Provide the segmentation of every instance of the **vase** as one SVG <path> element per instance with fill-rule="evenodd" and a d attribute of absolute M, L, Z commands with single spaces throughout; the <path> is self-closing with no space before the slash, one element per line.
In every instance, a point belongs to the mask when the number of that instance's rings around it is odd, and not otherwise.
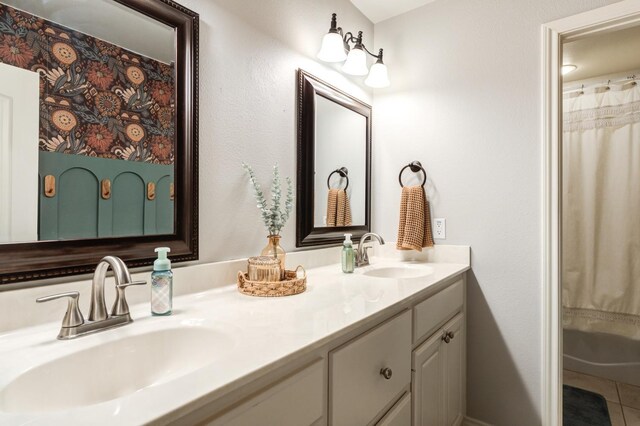
<path fill-rule="evenodd" d="M 262 250 L 261 255 L 276 258 L 279 260 L 281 268 L 281 279 L 283 279 L 285 275 L 285 261 L 286 253 L 280 245 L 281 236 L 276 234 L 268 235 L 268 243 L 266 247 Z"/>

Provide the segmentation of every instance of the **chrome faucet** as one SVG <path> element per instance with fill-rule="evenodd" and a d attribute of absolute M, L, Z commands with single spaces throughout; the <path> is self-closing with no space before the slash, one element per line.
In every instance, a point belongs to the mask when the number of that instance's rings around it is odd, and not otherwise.
<path fill-rule="evenodd" d="M 91 301 L 89 315 L 89 322 L 85 323 L 84 318 L 78 306 L 79 292 L 75 291 L 37 298 L 36 302 L 40 303 L 65 297 L 69 298 L 68 306 L 62 324 L 58 339 L 64 340 L 124 325 L 133 322 L 125 296 L 125 289 L 132 285 L 145 285 L 147 281 L 131 281 L 131 277 L 126 265 L 120 258 L 113 256 L 106 256 L 97 265 L 92 282 Z M 110 315 L 107 315 L 104 293 L 104 285 L 107 272 L 110 267 L 113 272 L 116 288 L 116 298 Z"/>
<path fill-rule="evenodd" d="M 99 321 L 107 319 L 107 314 L 104 293 L 104 287 L 106 275 L 109 268 L 113 271 L 116 286 L 117 290 L 121 284 L 127 283 L 131 282 L 130 274 L 126 265 L 120 258 L 113 256 L 105 256 L 98 264 L 94 273 L 92 282 L 91 301 L 89 315 L 89 321 Z M 116 293 L 116 304 L 114 304 L 114 308 L 121 298 L 120 290 Z M 125 295 L 122 289 L 122 297 Z"/>
<path fill-rule="evenodd" d="M 375 233 L 365 233 L 361 238 L 359 244 L 356 254 L 356 262 L 355 266 L 360 267 L 369 265 L 369 258 L 367 250 L 373 248 L 370 246 L 365 246 L 367 238 L 373 238 L 377 240 L 381 245 L 385 245 L 384 239 L 379 235 Z"/>

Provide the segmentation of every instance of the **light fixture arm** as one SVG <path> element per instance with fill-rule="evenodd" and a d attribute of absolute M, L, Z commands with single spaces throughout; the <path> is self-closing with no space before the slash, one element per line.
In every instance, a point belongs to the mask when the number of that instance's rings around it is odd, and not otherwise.
<path fill-rule="evenodd" d="M 358 32 L 358 37 L 354 36 L 352 32 L 348 32 L 344 35 L 343 39 L 345 44 L 351 43 L 356 44 L 361 44 L 362 40 L 362 31 Z"/>
<path fill-rule="evenodd" d="M 383 49 L 381 48 L 380 47 L 378 55 L 376 55 L 371 52 L 362 44 L 363 49 L 370 55 L 378 60 L 376 61 L 378 62 L 382 62 L 383 56 Z"/>
<path fill-rule="evenodd" d="M 383 49 L 379 49 L 379 53 L 377 55 L 368 50 L 362 41 L 363 33 L 362 31 L 359 31 L 357 37 L 353 35 L 350 31 L 343 35 L 343 38 L 346 49 L 348 51 L 351 49 L 348 43 L 353 43 L 354 47 L 359 46 L 367 53 L 381 62 L 383 54 Z M 338 28 L 340 34 L 342 35 L 342 29 Z"/>

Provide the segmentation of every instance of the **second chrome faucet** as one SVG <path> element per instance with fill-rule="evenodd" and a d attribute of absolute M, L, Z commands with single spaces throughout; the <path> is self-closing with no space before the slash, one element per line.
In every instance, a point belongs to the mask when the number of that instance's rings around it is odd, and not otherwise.
<path fill-rule="evenodd" d="M 64 340 L 124 325 L 133 322 L 125 296 L 125 288 L 134 285 L 144 285 L 147 281 L 132 281 L 127 266 L 120 258 L 113 256 L 106 256 L 97 265 L 92 282 L 91 301 L 88 321 L 86 323 L 78 305 L 79 292 L 75 291 L 42 297 L 35 301 L 39 303 L 66 297 L 70 298 L 69 303 L 63 320 L 58 339 Z M 104 292 L 104 286 L 107 273 L 109 269 L 113 271 L 116 289 L 116 298 L 110 315 L 107 314 Z"/>
<path fill-rule="evenodd" d="M 361 237 L 356 254 L 356 262 L 355 266 L 360 267 L 369 265 L 369 258 L 367 250 L 371 248 L 371 246 L 364 246 L 368 238 L 377 240 L 379 244 L 384 245 L 385 243 L 383 238 L 379 235 L 375 233 L 366 233 Z"/>

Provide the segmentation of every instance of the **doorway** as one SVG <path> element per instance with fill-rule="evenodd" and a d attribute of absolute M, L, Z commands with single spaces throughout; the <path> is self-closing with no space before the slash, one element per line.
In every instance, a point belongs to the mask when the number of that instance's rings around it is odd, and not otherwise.
<path fill-rule="evenodd" d="M 598 32 L 562 44 L 562 90 L 561 182 L 561 265 L 563 364 L 563 417 L 565 425 L 600 425 L 625 426 L 640 424 L 640 292 L 636 283 L 640 282 L 640 223 L 635 212 L 640 212 L 640 90 L 637 81 L 640 75 L 640 25 Z"/>
<path fill-rule="evenodd" d="M 543 292 L 544 315 L 543 346 L 543 382 L 544 425 L 561 425 L 563 417 L 563 345 L 563 295 L 562 291 L 568 268 L 573 272 L 576 264 L 576 258 L 563 243 L 563 238 L 578 232 L 573 222 L 565 220 L 564 211 L 574 212 L 578 204 L 575 199 L 567 200 L 565 168 L 575 168 L 574 164 L 566 163 L 571 158 L 565 158 L 564 131 L 580 129 L 584 132 L 587 126 L 604 125 L 593 122 L 593 118 L 598 119 L 597 112 L 592 108 L 588 113 L 579 108 L 571 113 L 571 118 L 563 114 L 570 104 L 564 100 L 570 89 L 577 93 L 584 92 L 589 84 L 596 85 L 596 81 L 590 81 L 588 76 L 583 75 L 579 85 L 569 86 L 569 78 L 564 88 L 561 73 L 564 49 L 567 53 L 580 44 L 589 44 L 588 38 L 599 37 L 636 27 L 640 22 L 640 1 L 628 0 L 543 25 L 543 97 L 544 181 Z M 627 85 L 634 87 L 632 75 L 627 75 L 627 70 L 618 70 L 623 76 L 607 79 L 603 86 L 605 91 L 616 83 L 616 87 Z M 580 322 L 577 317 L 588 314 L 577 310 L 586 307 L 579 302 L 566 307 L 575 309 L 569 313 L 574 326 Z M 619 398 L 617 402 L 604 400 L 604 406 L 608 411 L 609 403 L 618 404 L 623 407 L 616 381 L 611 379 Z M 567 339 L 567 349 L 576 342 L 573 336 L 567 336 L 574 340 Z M 569 276 L 580 283 L 583 277 Z M 607 75 L 593 75 L 593 79 L 599 79 Z M 582 120 L 586 123 L 572 121 L 568 118 Z M 573 380 L 582 376 L 571 376 L 568 381 Z M 613 75 L 615 71 L 609 70 L 604 73 Z M 585 121 L 590 114 L 592 123 Z M 587 373 L 568 370 L 582 375 Z M 576 142 L 577 147 L 585 147 Z M 610 393 L 609 398 L 613 399 L 614 395 Z M 586 195 L 588 189 L 583 188 Z"/>

